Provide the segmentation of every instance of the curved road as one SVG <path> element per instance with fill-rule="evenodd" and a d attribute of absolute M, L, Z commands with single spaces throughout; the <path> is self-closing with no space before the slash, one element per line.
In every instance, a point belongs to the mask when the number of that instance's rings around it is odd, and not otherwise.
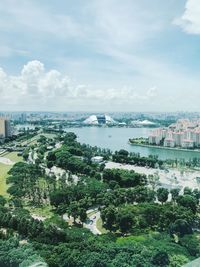
<path fill-rule="evenodd" d="M 101 233 L 97 228 L 96 223 L 97 225 L 97 221 L 100 217 L 100 210 L 99 212 L 96 208 L 95 210 L 90 210 L 86 213 L 96 212 L 90 215 L 88 215 L 88 219 L 87 223 L 84 223 L 84 227 L 90 230 L 93 234 L 98 235 L 96 234 L 101 234 Z"/>

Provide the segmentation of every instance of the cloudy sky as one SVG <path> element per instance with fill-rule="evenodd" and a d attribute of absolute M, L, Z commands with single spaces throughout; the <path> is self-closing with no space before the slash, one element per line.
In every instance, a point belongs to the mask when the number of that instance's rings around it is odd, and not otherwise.
<path fill-rule="evenodd" d="M 64 111 L 200 111 L 200 0 L 192 0 L 101 0 L 0 0 L 0 110 L 41 110 Z"/>

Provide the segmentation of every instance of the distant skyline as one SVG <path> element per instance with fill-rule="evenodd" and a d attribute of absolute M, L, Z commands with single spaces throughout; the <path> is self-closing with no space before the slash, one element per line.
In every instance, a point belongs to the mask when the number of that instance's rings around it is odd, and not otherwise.
<path fill-rule="evenodd" d="M 0 109 L 7 111 L 11 110 L 20 111 L 86 111 L 93 112 L 98 111 L 107 112 L 124 111 L 143 112 L 200 111 L 199 100 L 200 96 L 200 0 L 170 0 L 166 1 L 154 0 L 83 0 L 62 0 L 58 1 L 48 0 L 0 0 Z"/>

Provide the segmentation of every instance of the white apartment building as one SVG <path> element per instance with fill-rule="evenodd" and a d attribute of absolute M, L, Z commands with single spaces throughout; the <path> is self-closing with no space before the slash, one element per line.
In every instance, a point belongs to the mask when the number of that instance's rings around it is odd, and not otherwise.
<path fill-rule="evenodd" d="M 182 140 L 182 142 L 181 147 L 186 148 L 194 148 L 194 141 L 190 140 Z"/>
<path fill-rule="evenodd" d="M 154 144 L 159 145 L 163 144 L 166 147 L 178 147 L 189 148 L 200 147 L 200 120 L 193 121 L 185 120 L 180 120 L 175 123 L 171 125 L 167 128 L 166 129 L 162 128 L 155 129 L 151 134 L 149 137 L 149 144 Z M 164 139 L 164 143 L 160 142 Z"/>
<path fill-rule="evenodd" d="M 175 143 L 174 139 L 170 138 L 165 138 L 164 142 L 164 146 L 167 147 L 173 147 L 171 148 L 175 147 Z"/>
<path fill-rule="evenodd" d="M 183 137 L 183 133 L 181 132 L 174 132 L 172 135 L 174 140 L 175 146 L 181 146 L 182 139 Z"/>

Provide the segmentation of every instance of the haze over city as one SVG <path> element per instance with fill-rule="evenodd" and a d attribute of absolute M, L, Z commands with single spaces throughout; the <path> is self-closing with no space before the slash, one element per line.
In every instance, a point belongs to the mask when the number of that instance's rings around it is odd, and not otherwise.
<path fill-rule="evenodd" d="M 164 1 L 132 0 L 74 1 L 48 1 L 2 0 L 0 4 L 0 28 L 1 32 L 0 45 L 0 88 L 1 110 L 21 110 L 88 111 L 199 111 L 200 83 L 199 73 L 200 67 L 199 59 L 200 23 L 200 8 L 198 0 L 176 0 Z"/>

